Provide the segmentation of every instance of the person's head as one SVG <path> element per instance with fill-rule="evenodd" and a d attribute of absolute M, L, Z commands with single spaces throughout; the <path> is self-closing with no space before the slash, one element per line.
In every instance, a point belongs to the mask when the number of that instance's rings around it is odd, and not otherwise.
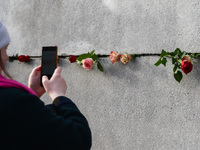
<path fill-rule="evenodd" d="M 6 50 L 10 42 L 10 37 L 8 32 L 6 28 L 1 22 L 0 20 L 0 71 L 2 71 L 10 78 L 11 78 L 6 69 L 5 68 L 4 64 L 5 64 L 9 57 L 8 58 L 7 52 Z"/>

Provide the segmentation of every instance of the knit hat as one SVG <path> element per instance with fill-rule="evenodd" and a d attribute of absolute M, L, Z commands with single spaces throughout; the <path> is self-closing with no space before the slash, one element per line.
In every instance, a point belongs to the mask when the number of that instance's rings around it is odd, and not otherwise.
<path fill-rule="evenodd" d="M 6 28 L 1 22 L 0 20 L 0 49 L 4 47 L 5 46 L 10 43 L 10 37 L 8 32 Z"/>

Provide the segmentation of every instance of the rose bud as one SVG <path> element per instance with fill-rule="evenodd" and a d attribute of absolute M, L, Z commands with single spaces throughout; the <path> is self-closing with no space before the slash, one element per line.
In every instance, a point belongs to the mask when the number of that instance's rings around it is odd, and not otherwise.
<path fill-rule="evenodd" d="M 182 59 L 182 61 L 187 61 L 191 62 L 191 57 L 189 55 L 185 55 Z"/>
<path fill-rule="evenodd" d="M 70 62 L 72 63 L 76 62 L 76 60 L 77 56 L 71 55 L 69 59 Z"/>
<path fill-rule="evenodd" d="M 114 52 L 112 50 L 109 57 L 113 65 L 116 61 L 117 63 L 120 59 L 120 54 L 119 56 L 118 52 Z"/>
<path fill-rule="evenodd" d="M 192 71 L 193 66 L 191 62 L 186 60 L 185 60 L 181 62 L 181 68 L 185 74 L 186 74 Z"/>
<path fill-rule="evenodd" d="M 121 55 L 121 61 L 124 65 L 125 64 L 131 61 L 131 56 L 130 55 L 126 53 L 127 54 Z"/>
<path fill-rule="evenodd" d="M 30 61 L 30 56 L 26 55 L 20 55 L 18 58 L 19 61 L 22 62 L 26 62 Z"/>
<path fill-rule="evenodd" d="M 94 63 L 93 59 L 91 58 L 86 58 L 88 59 L 83 59 L 82 62 L 83 69 L 84 68 L 87 70 L 89 70 L 93 67 Z"/>

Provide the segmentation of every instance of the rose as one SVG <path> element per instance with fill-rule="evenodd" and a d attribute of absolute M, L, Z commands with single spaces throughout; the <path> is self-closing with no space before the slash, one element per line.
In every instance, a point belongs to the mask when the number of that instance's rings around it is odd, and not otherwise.
<path fill-rule="evenodd" d="M 185 55 L 182 59 L 181 66 L 181 68 L 185 74 L 186 74 L 192 71 L 193 66 L 191 62 L 191 57 L 189 55 Z"/>
<path fill-rule="evenodd" d="M 30 61 L 30 56 L 26 55 L 20 55 L 18 58 L 19 61 L 22 62 L 26 62 Z"/>
<path fill-rule="evenodd" d="M 114 63 L 119 61 L 120 59 L 120 54 L 119 56 L 118 52 L 113 52 L 112 50 L 109 57 L 112 62 L 113 65 Z"/>
<path fill-rule="evenodd" d="M 183 76 L 181 70 L 180 72 L 180 68 L 186 74 L 187 74 L 192 71 L 193 67 L 192 59 L 195 59 L 199 57 L 200 55 L 200 53 L 187 53 L 186 51 L 182 51 L 178 48 L 177 48 L 173 51 L 175 52 L 167 52 L 164 50 L 162 50 L 160 57 L 160 59 L 153 65 L 158 66 L 161 64 L 163 64 L 165 67 L 167 62 L 167 57 L 171 57 L 172 59 L 172 64 L 174 65 L 173 69 L 174 75 L 175 80 L 179 82 L 182 80 Z"/>
<path fill-rule="evenodd" d="M 89 70 L 96 64 L 97 64 L 97 68 L 102 72 L 104 71 L 103 67 L 98 59 L 98 55 L 95 54 L 95 50 L 94 50 L 91 52 L 86 53 L 79 55 L 81 56 L 78 56 L 76 60 L 78 65 L 80 65 L 87 70 Z"/>
<path fill-rule="evenodd" d="M 181 68 L 185 74 L 186 74 L 192 71 L 193 66 L 191 62 L 186 60 L 185 60 L 181 62 Z"/>
<path fill-rule="evenodd" d="M 191 57 L 189 55 L 185 55 L 182 59 L 182 61 L 186 61 L 184 60 L 191 62 Z"/>
<path fill-rule="evenodd" d="M 70 62 L 72 63 L 76 62 L 76 60 L 77 56 L 71 55 L 69 59 Z"/>
<path fill-rule="evenodd" d="M 130 55 L 126 53 L 127 54 L 121 55 L 121 61 L 124 65 L 125 64 L 131 61 L 131 56 Z"/>
<path fill-rule="evenodd" d="M 93 67 L 94 63 L 93 59 L 91 58 L 86 58 L 88 59 L 84 59 L 80 62 L 82 62 L 83 69 L 84 68 L 87 70 L 89 70 Z"/>

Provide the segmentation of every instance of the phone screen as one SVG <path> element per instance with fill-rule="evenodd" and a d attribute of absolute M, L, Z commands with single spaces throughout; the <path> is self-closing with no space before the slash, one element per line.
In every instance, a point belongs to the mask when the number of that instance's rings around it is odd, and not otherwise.
<path fill-rule="evenodd" d="M 47 47 L 43 47 L 42 50 L 42 60 L 41 64 L 42 68 L 41 69 L 41 86 L 42 84 L 42 76 L 45 75 L 50 79 L 51 78 L 53 74 L 55 69 L 56 69 L 57 65 L 57 46 L 51 46 Z"/>

